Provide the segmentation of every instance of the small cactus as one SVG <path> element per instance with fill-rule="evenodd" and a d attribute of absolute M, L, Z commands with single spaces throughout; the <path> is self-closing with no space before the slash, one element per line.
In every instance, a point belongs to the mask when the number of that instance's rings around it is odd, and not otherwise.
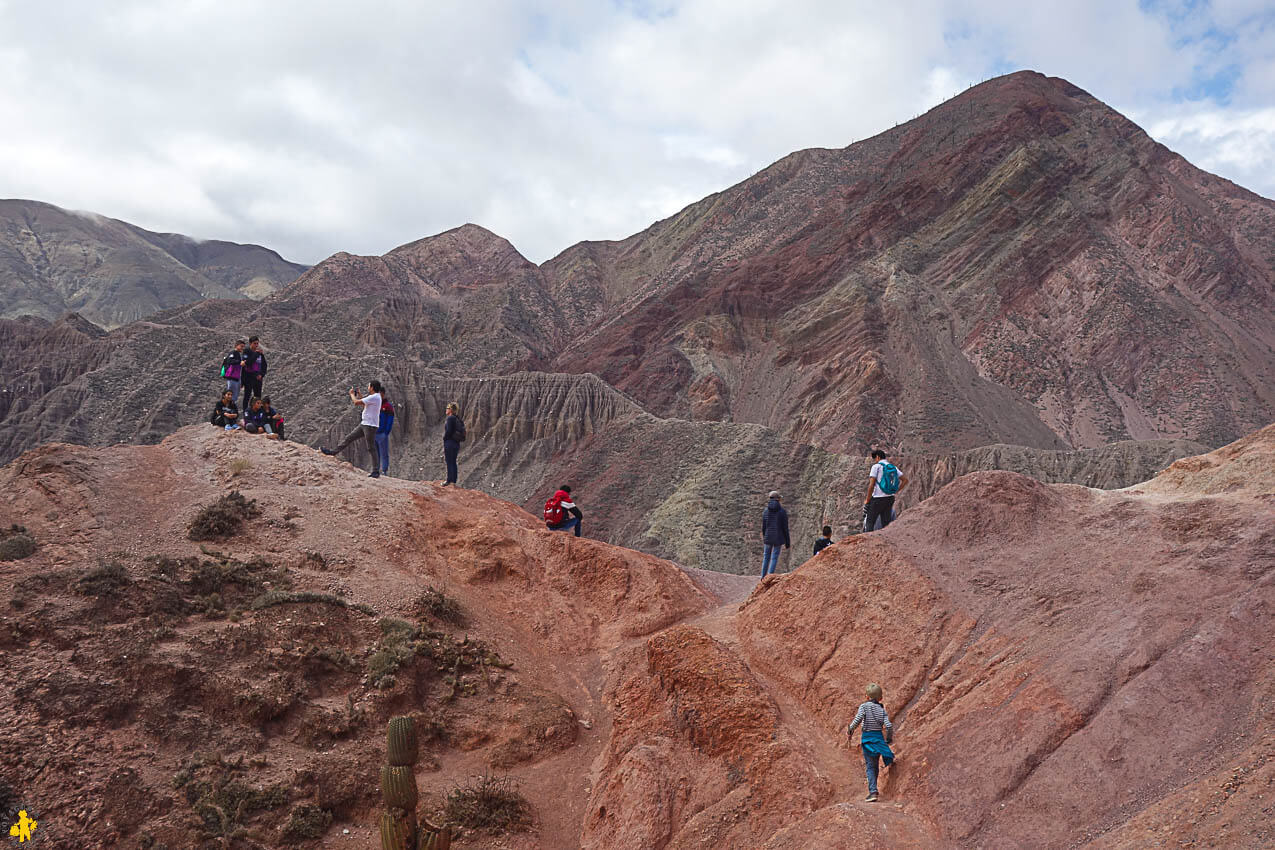
<path fill-rule="evenodd" d="M 379 824 L 382 850 L 415 850 L 416 834 L 415 812 L 395 807 L 381 813 Z"/>
<path fill-rule="evenodd" d="M 414 811 L 418 800 L 418 792 L 413 768 L 409 766 L 400 766 L 384 765 L 381 770 L 381 787 L 383 799 L 387 808 L 400 808 Z"/>
<path fill-rule="evenodd" d="M 413 765 L 417 762 L 418 754 L 418 741 L 414 721 L 411 717 L 404 716 L 391 718 L 388 725 L 387 740 L 387 761 L 390 766 L 402 766 Z"/>

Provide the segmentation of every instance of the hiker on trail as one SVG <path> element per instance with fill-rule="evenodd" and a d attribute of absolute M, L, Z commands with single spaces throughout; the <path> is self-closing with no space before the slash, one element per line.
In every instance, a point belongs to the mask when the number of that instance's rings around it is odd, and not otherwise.
<path fill-rule="evenodd" d="M 447 477 L 442 486 L 455 486 L 458 481 L 458 470 L 457 459 L 461 443 L 466 439 L 465 425 L 459 416 L 459 405 L 455 402 L 449 402 L 446 407 L 447 414 L 443 439 L 444 454 L 447 468 Z"/>
<path fill-rule="evenodd" d="M 892 506 L 887 518 L 880 515 L 874 516 L 874 523 L 873 527 L 869 528 L 868 523 L 869 503 L 865 503 L 863 507 L 863 532 L 880 530 L 884 525 L 897 519 L 897 512 Z"/>
<path fill-rule="evenodd" d="M 244 419 L 244 430 L 248 433 L 265 435 L 270 439 L 280 439 L 275 433 L 269 421 L 267 413 L 264 407 L 263 398 L 253 398 Z"/>
<path fill-rule="evenodd" d="M 375 440 L 380 460 L 380 466 L 382 474 L 387 474 L 389 469 L 389 438 L 394 419 L 394 408 L 383 392 L 380 415 L 380 422 Z"/>
<path fill-rule="evenodd" d="M 242 371 L 245 342 L 241 340 L 237 340 L 232 351 L 222 361 L 222 376 L 226 381 L 226 388 L 232 395 L 232 400 L 237 406 L 242 380 Z"/>
<path fill-rule="evenodd" d="M 223 393 L 220 400 L 215 405 L 210 421 L 213 425 L 222 427 L 226 430 L 239 429 L 239 412 L 231 390 L 227 389 Z"/>
<path fill-rule="evenodd" d="M 877 780 L 879 768 L 878 759 L 883 760 L 886 768 L 891 767 L 895 757 L 889 746 L 893 736 L 893 727 L 882 704 L 883 691 L 879 685 L 872 683 L 867 686 L 866 695 L 868 700 L 860 705 L 847 733 L 852 743 L 854 729 L 862 724 L 861 742 L 860 746 L 864 756 L 868 787 L 867 802 L 876 802 L 878 798 Z"/>
<path fill-rule="evenodd" d="M 831 539 L 832 527 L 825 525 L 822 529 L 822 536 L 815 541 L 813 548 L 813 555 L 818 556 L 822 550 L 833 544 L 833 540 Z"/>
<path fill-rule="evenodd" d="M 764 546 L 762 576 L 775 573 L 782 548 L 789 548 L 790 542 L 787 511 L 781 505 L 781 494 L 773 489 L 768 495 L 768 504 L 763 514 L 761 535 Z"/>
<path fill-rule="evenodd" d="M 371 380 L 365 397 L 360 398 L 353 387 L 349 389 L 349 397 L 354 404 L 362 408 L 361 422 L 335 449 L 321 448 L 323 454 L 331 456 L 336 455 L 360 438 L 364 440 L 371 458 L 371 472 L 369 477 L 380 478 L 380 465 L 375 438 L 379 425 L 382 385 L 378 380 Z"/>
<path fill-rule="evenodd" d="M 266 396 L 261 399 L 263 412 L 264 412 L 267 431 L 277 434 L 280 440 L 286 440 L 284 429 L 284 419 L 281 413 L 277 409 L 273 407 L 270 397 Z"/>
<path fill-rule="evenodd" d="M 250 397 L 262 397 L 263 382 L 267 369 L 266 359 L 257 336 L 251 336 L 248 343 L 249 347 L 243 354 L 243 378 L 244 404 L 247 408 Z"/>
<path fill-rule="evenodd" d="M 893 518 L 893 511 L 896 494 L 902 491 L 909 481 L 887 458 L 886 452 L 876 448 L 871 454 L 875 462 L 871 468 L 870 479 L 864 502 L 866 511 L 864 522 L 865 531 L 876 530 L 878 519 L 881 527 L 887 526 Z"/>
<path fill-rule="evenodd" d="M 581 537 L 582 512 L 574 502 L 571 496 L 571 487 L 563 484 L 545 504 L 544 517 L 547 528 L 553 531 L 568 531 L 573 530 L 576 537 Z"/>

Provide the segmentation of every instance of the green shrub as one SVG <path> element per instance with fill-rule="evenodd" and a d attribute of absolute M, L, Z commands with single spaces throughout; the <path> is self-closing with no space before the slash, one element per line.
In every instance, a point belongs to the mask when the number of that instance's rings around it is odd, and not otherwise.
<path fill-rule="evenodd" d="M 23 559 L 33 554 L 36 550 L 36 543 L 25 527 L 15 524 L 6 530 L 0 530 L 0 561 L 11 561 Z"/>
<path fill-rule="evenodd" d="M 289 819 L 282 831 L 282 836 L 286 841 L 297 842 L 321 837 L 330 825 L 333 819 L 331 812 L 318 806 L 309 804 L 302 804 L 293 809 Z"/>

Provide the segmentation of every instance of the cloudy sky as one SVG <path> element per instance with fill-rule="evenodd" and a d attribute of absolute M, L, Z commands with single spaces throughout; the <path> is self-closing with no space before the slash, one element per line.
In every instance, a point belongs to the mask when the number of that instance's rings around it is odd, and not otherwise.
<path fill-rule="evenodd" d="M 0 0 L 0 197 L 32 198 L 122 218 L 152 229 L 266 244 L 294 260 L 313 263 L 338 250 L 373 254 L 471 220 L 504 235 L 529 258 L 541 262 L 578 240 L 623 237 L 799 148 L 844 146 L 916 115 L 979 80 L 1025 67 L 1067 78 L 1123 112 L 1197 164 L 1275 198 L 1275 5 L 1268 0 L 1075 0 L 1029 3 L 1018 0 L 910 0 L 897 4 L 851 0 L 606 0 L 328 3 L 323 0 L 168 0 L 164 2 Z"/>

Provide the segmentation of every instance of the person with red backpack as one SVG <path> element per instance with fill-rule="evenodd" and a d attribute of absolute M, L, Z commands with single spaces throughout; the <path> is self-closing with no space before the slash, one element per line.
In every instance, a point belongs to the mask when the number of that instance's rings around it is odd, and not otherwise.
<path fill-rule="evenodd" d="M 563 485 L 544 505 L 544 520 L 548 529 L 554 531 L 569 531 L 573 530 L 576 537 L 581 537 L 582 512 L 573 501 L 571 495 L 571 486 Z"/>

